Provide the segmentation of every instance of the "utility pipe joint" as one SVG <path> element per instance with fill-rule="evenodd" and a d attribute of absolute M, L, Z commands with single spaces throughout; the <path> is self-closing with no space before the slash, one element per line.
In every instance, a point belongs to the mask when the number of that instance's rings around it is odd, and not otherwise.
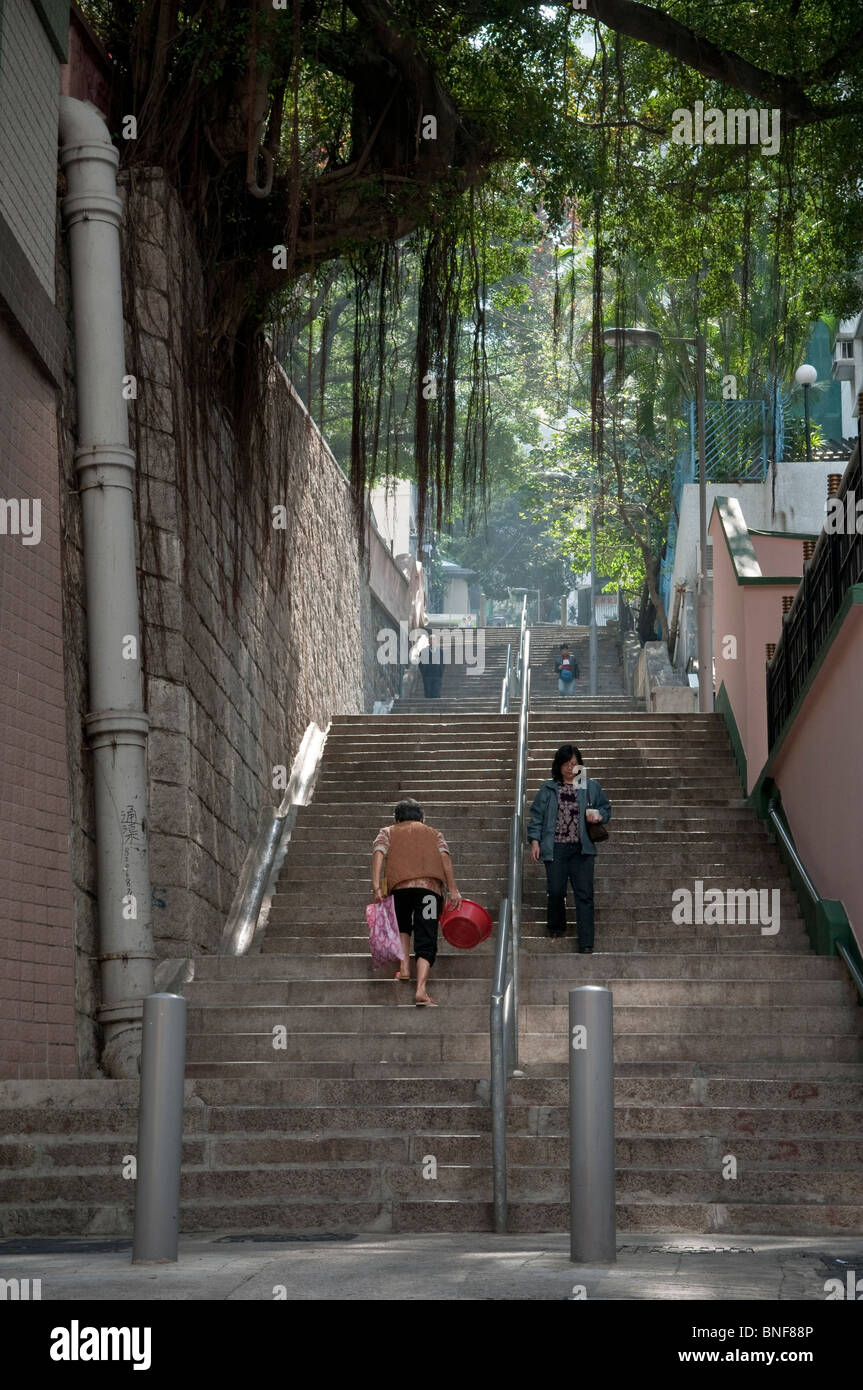
<path fill-rule="evenodd" d="M 126 710 L 103 710 L 86 715 L 83 720 L 88 740 L 92 748 L 123 744 L 145 748 L 149 729 L 149 718 L 145 712 L 133 709 Z"/>
<path fill-rule="evenodd" d="M 91 488 L 119 487 L 133 493 L 136 459 L 133 451 L 117 445 L 97 446 L 77 448 L 74 455 L 79 490 L 84 491 Z"/>
<path fill-rule="evenodd" d="M 79 222 L 94 223 L 100 222 L 109 224 L 113 228 L 119 229 L 122 222 L 124 207 L 121 199 L 107 194 L 96 194 L 91 193 L 69 195 L 61 200 L 62 214 L 67 227 L 71 228 Z"/>

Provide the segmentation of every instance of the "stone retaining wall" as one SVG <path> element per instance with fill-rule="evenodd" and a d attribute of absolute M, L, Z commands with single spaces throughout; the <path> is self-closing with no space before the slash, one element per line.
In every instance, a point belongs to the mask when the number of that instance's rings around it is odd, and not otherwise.
<path fill-rule="evenodd" d="M 281 369 L 273 361 L 266 396 L 266 448 L 243 476 L 227 420 L 212 401 L 193 423 L 188 344 L 198 329 L 202 283 L 184 213 L 157 169 L 124 177 L 127 317 L 126 373 L 135 377 L 136 398 L 130 402 L 131 443 L 138 453 L 138 521 L 146 707 L 150 720 L 150 844 L 156 950 L 160 957 L 216 951 L 247 848 L 264 805 L 280 802 L 273 769 L 290 766 L 309 721 L 325 727 L 335 713 L 361 713 L 391 693 L 398 673 L 376 662 L 378 628 L 408 617 L 408 588 L 376 532 L 369 535 L 371 557 L 361 558 L 354 536 L 348 482 Z M 62 431 L 65 478 L 67 698 L 71 729 L 72 852 L 79 961 L 79 1053 L 84 1074 L 93 1074 L 98 1047 L 90 1015 L 97 997 L 94 854 L 89 761 L 79 731 L 86 710 L 86 622 L 78 498 L 74 494 L 74 382 L 69 370 Z M 385 575 L 385 592 L 374 594 L 369 577 Z M 69 306 L 68 268 L 63 289 Z"/>

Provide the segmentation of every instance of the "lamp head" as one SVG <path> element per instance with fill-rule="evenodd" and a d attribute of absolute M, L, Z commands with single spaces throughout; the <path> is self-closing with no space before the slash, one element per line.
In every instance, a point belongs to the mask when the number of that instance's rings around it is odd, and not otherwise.
<path fill-rule="evenodd" d="M 622 327 L 618 328 L 607 328 L 602 330 L 603 340 L 610 345 L 615 346 L 621 341 L 625 347 L 646 347 L 657 348 L 661 345 L 662 339 L 660 334 L 653 330 L 636 327 Z"/>
<path fill-rule="evenodd" d="M 807 364 L 803 364 L 795 371 L 795 380 L 798 385 L 805 386 L 811 386 L 817 381 L 817 371 L 814 366 Z"/>

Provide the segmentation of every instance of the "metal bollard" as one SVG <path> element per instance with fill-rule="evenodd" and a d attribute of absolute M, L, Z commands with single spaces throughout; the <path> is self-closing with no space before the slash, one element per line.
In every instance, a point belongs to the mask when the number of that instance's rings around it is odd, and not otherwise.
<path fill-rule="evenodd" d="M 582 985 L 569 991 L 570 1159 L 571 1257 L 573 1263 L 612 1263 L 616 1261 L 614 1101 L 612 993 L 608 988 Z"/>
<path fill-rule="evenodd" d="M 141 1063 L 135 1216 L 132 1263 L 168 1263 L 177 1261 L 180 1175 L 181 1168 L 186 1027 L 186 1001 L 183 996 L 163 993 L 146 996 L 143 1005 L 143 1037 Z"/>

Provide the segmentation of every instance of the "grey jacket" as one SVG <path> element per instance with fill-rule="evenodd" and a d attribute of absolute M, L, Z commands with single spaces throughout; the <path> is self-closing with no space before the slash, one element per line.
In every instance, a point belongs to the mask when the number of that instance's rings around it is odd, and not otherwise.
<path fill-rule="evenodd" d="M 558 783 L 550 778 L 540 788 L 531 806 L 528 823 L 528 841 L 538 840 L 540 844 L 541 858 L 545 861 L 553 861 L 558 805 Z M 602 822 L 607 823 L 611 817 L 611 806 L 598 780 L 587 778 L 587 787 L 578 788 L 580 834 L 582 854 L 596 855 L 596 848 L 587 834 L 585 812 L 588 807 L 598 810 L 601 814 Z"/>

